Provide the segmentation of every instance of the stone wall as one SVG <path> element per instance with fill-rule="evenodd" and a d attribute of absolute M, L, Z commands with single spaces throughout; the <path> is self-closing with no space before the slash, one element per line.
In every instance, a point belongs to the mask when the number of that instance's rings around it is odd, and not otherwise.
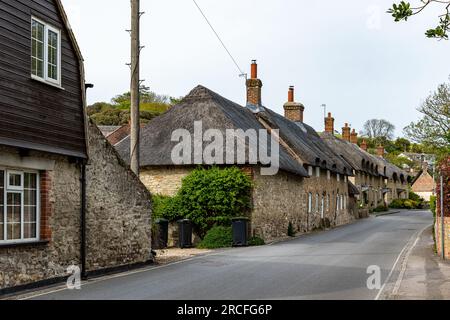
<path fill-rule="evenodd" d="M 151 205 L 150 194 L 145 187 L 120 159 L 112 147 L 101 134 L 95 125 L 89 124 L 89 149 L 91 157 L 87 169 L 87 271 L 97 271 L 103 269 L 145 262 L 151 258 Z M 21 155 L 17 149 L 0 147 L 0 158 L 15 157 L 19 159 L 18 163 L 51 163 L 52 167 L 41 173 L 41 177 L 45 177 L 46 192 L 42 192 L 41 199 L 45 197 L 46 217 L 45 226 L 41 231 L 41 241 L 32 244 L 0 245 L 0 290 L 32 283 L 39 281 L 65 277 L 67 268 L 72 265 L 80 266 L 81 220 L 81 164 L 66 157 L 31 151 L 25 156 Z M 8 169 L 31 169 L 28 168 L 9 166 Z"/>
<path fill-rule="evenodd" d="M 439 255 L 442 255 L 442 235 L 444 238 L 444 250 L 446 259 L 450 259 L 450 157 L 449 157 L 441 163 L 439 170 L 439 176 L 443 176 L 443 183 L 442 185 L 444 198 L 443 196 L 444 227 L 444 234 L 440 231 L 442 230 L 441 219 L 441 186 L 440 179 L 439 177 L 436 189 L 436 193 L 437 197 L 436 202 L 437 203 L 436 210 L 436 223 L 435 227 L 436 235 L 436 244 Z"/>
<path fill-rule="evenodd" d="M 150 167 L 141 169 L 140 178 L 143 183 L 152 194 L 158 194 L 166 196 L 174 196 L 181 187 L 182 181 L 193 169 L 188 167 L 181 167 L 177 168 L 173 167 Z"/>
<path fill-rule="evenodd" d="M 145 262 L 151 259 L 151 194 L 135 174 L 125 165 L 113 147 L 107 141 L 96 126 L 91 123 L 89 127 L 89 151 L 90 157 L 86 172 L 87 180 L 87 265 L 88 271 L 112 267 Z"/>
<path fill-rule="evenodd" d="M 350 222 L 355 219 L 355 214 L 350 206 L 351 202 L 348 193 L 348 183 L 342 175 L 338 182 L 336 174 L 331 174 L 329 179 L 326 171 L 321 170 L 320 177 L 316 177 L 316 170 L 311 178 L 303 178 L 281 171 L 275 176 L 261 176 L 259 170 L 255 168 L 254 173 L 255 186 L 253 192 L 252 229 L 252 233 L 268 240 L 286 236 L 290 221 L 297 233 L 305 233 L 319 228 L 339 226 Z M 344 211 L 336 208 L 336 194 L 344 195 L 347 200 Z M 312 193 L 312 212 L 308 213 L 308 201 L 309 193 Z M 324 210 L 322 218 L 322 195 L 324 199 Z M 319 206 L 317 207 L 316 195 L 319 195 Z M 329 206 L 327 199 L 329 195 Z"/>
<path fill-rule="evenodd" d="M 74 265 L 79 265 L 80 259 L 80 166 L 70 162 L 66 157 L 50 155 L 38 152 L 30 152 L 28 157 L 32 157 L 54 161 L 54 169 L 48 172 L 50 184 L 48 195 L 51 212 L 48 222 L 48 226 L 52 231 L 50 241 L 31 245 L 7 246 L 0 246 L 0 289 L 32 283 L 38 281 L 65 276 L 67 267 Z M 12 148 L 0 147 L 0 153 L 18 156 L 19 152 Z M 13 167 L 10 169 L 23 169 Z"/>

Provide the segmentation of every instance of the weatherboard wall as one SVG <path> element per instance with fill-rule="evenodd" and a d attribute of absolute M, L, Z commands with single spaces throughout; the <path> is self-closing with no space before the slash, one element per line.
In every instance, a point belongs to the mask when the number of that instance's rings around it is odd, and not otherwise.
<path fill-rule="evenodd" d="M 77 157 L 86 157 L 86 150 L 84 124 L 83 100 L 80 71 L 80 65 L 75 49 L 70 40 L 68 32 L 65 28 L 56 2 L 52 0 L 0 0 L 0 144 L 32 149 Z M 37 18 L 53 26 L 61 31 L 61 88 L 31 79 L 31 20 L 32 16 Z"/>

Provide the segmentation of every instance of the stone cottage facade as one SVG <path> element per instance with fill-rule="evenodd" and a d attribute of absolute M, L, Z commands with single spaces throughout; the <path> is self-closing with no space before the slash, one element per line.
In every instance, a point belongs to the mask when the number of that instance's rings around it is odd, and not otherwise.
<path fill-rule="evenodd" d="M 85 112 L 85 86 L 82 58 L 61 4 L 59 0 L 37 0 L 27 3 L 10 1 L 0 7 L 0 24 L 3 30 L 21 33 L 16 37 L 9 37 L 6 33 L 0 32 L 0 48 L 4 54 L 0 56 L 0 68 L 4 70 L 0 84 L 0 294 L 25 288 L 60 281 L 68 277 L 68 271 L 79 269 L 83 276 L 151 262 L 151 200 L 149 191 L 131 171 L 93 123 L 88 121 Z M 41 49 L 48 52 L 42 57 L 37 49 L 43 43 Z M 32 46 L 25 46 L 20 42 L 22 38 Z M 21 14 L 13 18 L 13 12 Z"/>
<path fill-rule="evenodd" d="M 363 209 L 372 210 L 380 206 L 388 206 L 395 199 L 408 199 L 409 193 L 408 174 L 399 168 L 384 159 L 384 149 L 381 145 L 377 149 L 377 155 L 373 155 L 368 152 L 367 145 L 365 141 L 358 147 L 358 139 L 356 131 L 351 129 L 347 123 L 342 129 L 342 139 L 335 135 L 334 119 L 330 112 L 325 120 L 325 132 L 321 134 L 322 139 L 352 167 L 353 176 L 349 179 L 357 188 L 359 192 L 358 199 L 359 206 Z"/>
<path fill-rule="evenodd" d="M 426 201 L 430 201 L 431 196 L 435 196 L 436 184 L 432 172 L 430 172 L 428 164 L 425 162 L 421 171 L 418 172 L 416 176 L 412 182 L 411 190 L 422 198 Z"/>
<path fill-rule="evenodd" d="M 255 186 L 252 192 L 251 230 L 253 235 L 261 236 L 266 240 L 286 236 L 289 223 L 293 225 L 296 232 L 301 233 L 324 227 L 330 227 L 345 224 L 359 216 L 354 207 L 350 207 L 355 193 L 349 178 L 352 174 L 352 168 L 342 158 L 326 145 L 316 132 L 299 118 L 293 121 L 276 113 L 262 105 L 262 81 L 258 79 L 256 61 L 252 65 L 252 76 L 247 82 L 247 106 L 240 106 L 201 86 L 194 89 L 181 103 L 148 124 L 141 132 L 141 180 L 153 194 L 173 195 L 178 191 L 184 177 L 198 165 L 237 165 L 250 174 Z M 216 130 L 226 136 L 226 130 L 240 130 L 245 133 L 249 130 L 263 131 L 275 140 L 279 146 L 279 172 L 274 175 L 264 175 L 261 171 L 265 166 L 259 156 L 254 161 L 250 161 L 251 137 L 245 138 L 245 162 L 239 162 L 236 153 L 231 163 L 222 159 L 209 162 L 204 159 L 196 159 L 195 154 L 189 154 L 185 162 L 175 164 L 172 158 L 174 149 L 179 142 L 178 136 L 174 141 L 172 133 L 182 128 L 189 136 L 195 136 L 195 122 L 202 122 L 201 136 L 210 129 Z M 129 138 L 115 146 L 123 158 L 129 161 Z M 298 113 L 293 97 L 293 87 L 289 92 L 288 104 L 292 104 L 291 114 Z M 224 156 L 230 155 L 230 149 L 220 150 Z M 203 150 L 209 145 L 203 141 Z M 262 146 L 269 151 L 270 145 Z"/>

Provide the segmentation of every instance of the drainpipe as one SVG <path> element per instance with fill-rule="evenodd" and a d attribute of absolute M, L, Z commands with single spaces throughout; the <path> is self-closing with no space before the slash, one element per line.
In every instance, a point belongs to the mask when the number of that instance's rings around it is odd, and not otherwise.
<path fill-rule="evenodd" d="M 81 186 L 81 246 L 80 250 L 81 262 L 81 276 L 83 280 L 87 279 L 86 262 L 86 164 L 83 162 L 81 165 L 81 180 L 80 178 Z"/>
<path fill-rule="evenodd" d="M 441 243 L 442 255 L 442 259 L 445 260 L 445 237 L 444 218 L 444 201 L 443 182 L 443 177 L 441 174 L 440 179 L 440 199 L 441 219 Z"/>

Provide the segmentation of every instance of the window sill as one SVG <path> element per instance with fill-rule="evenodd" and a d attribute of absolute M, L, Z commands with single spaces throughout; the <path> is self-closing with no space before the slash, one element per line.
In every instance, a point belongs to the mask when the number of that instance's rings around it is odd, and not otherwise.
<path fill-rule="evenodd" d="M 32 75 L 31 74 L 31 79 L 38 82 L 48 85 L 61 90 L 65 90 L 61 85 L 47 81 L 39 77 Z"/>
<path fill-rule="evenodd" d="M 36 247 L 45 246 L 49 244 L 49 241 L 33 241 L 31 242 L 26 242 L 8 243 L 0 244 L 0 249 L 14 248 L 31 247 Z"/>

